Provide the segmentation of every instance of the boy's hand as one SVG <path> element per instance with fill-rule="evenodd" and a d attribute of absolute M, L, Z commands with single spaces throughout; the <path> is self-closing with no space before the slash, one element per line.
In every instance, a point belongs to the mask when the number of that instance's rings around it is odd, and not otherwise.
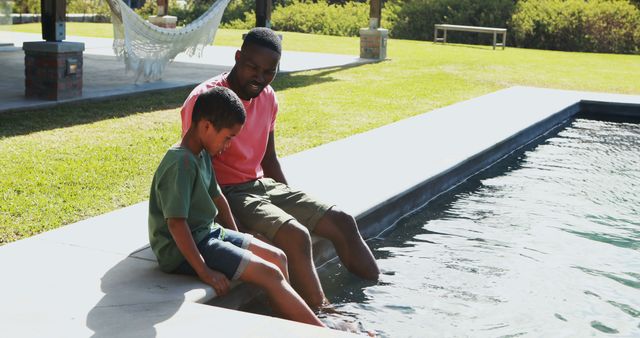
<path fill-rule="evenodd" d="M 230 284 L 229 281 L 225 275 L 219 272 L 213 270 L 207 267 L 198 275 L 200 279 L 207 284 L 212 286 L 216 292 L 217 296 L 222 296 L 228 293 Z"/>

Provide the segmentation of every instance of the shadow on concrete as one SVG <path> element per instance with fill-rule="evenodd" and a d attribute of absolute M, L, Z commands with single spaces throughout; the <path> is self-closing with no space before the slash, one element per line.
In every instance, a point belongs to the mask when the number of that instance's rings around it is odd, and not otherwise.
<path fill-rule="evenodd" d="M 145 260 L 127 257 L 115 265 L 104 274 L 101 279 L 101 291 L 105 294 L 100 300 L 89 312 L 86 319 L 87 327 L 95 333 L 91 337 L 134 337 L 149 338 L 158 336 L 155 325 L 172 318 L 186 300 L 184 294 L 192 289 L 195 285 L 191 279 L 185 276 L 166 275 L 159 279 L 160 272 L 156 263 Z M 174 282 L 166 283 L 168 280 L 175 280 Z"/>
<path fill-rule="evenodd" d="M 125 117 L 131 115 L 159 110 L 180 108 L 191 89 L 178 89 L 169 91 L 138 94 L 138 96 L 111 98 L 107 100 L 96 102 L 69 103 L 45 109 L 36 109 L 24 111 L 11 111 L 0 114 L 0 138 L 17 136 L 54 129 L 86 124 L 108 119 Z"/>

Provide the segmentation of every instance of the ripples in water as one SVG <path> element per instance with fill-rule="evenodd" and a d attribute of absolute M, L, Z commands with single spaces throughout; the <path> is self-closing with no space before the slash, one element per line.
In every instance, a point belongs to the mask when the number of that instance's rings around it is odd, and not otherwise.
<path fill-rule="evenodd" d="M 465 336 L 515 337 L 520 336 L 579 336 L 612 334 L 623 336 L 640 336 L 640 125 L 636 124 L 577 119 L 568 128 L 522 155 L 512 163 L 500 164 L 502 172 L 488 173 L 465 184 L 463 188 L 431 202 L 426 208 L 404 220 L 386 238 L 374 240 L 371 244 L 383 272 L 379 283 L 374 284 L 359 280 L 340 267 L 324 272 L 325 290 L 336 306 L 385 337 Z"/>

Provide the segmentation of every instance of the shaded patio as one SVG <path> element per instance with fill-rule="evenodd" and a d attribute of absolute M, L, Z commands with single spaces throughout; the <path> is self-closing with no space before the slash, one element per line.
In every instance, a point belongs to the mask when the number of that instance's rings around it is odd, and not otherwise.
<path fill-rule="evenodd" d="M 3 81 L 0 81 L 0 112 L 44 108 L 71 102 L 102 100 L 115 97 L 132 96 L 145 92 L 168 90 L 189 87 L 193 87 L 204 80 L 231 69 L 233 65 L 236 48 L 223 46 L 208 46 L 204 49 L 202 57 L 189 57 L 181 54 L 171 63 L 167 67 L 161 81 L 134 83 L 133 75 L 125 73 L 125 64 L 115 56 L 112 49 L 113 39 L 68 36 L 67 41 L 81 42 L 85 44 L 83 74 L 83 95 L 77 98 L 55 101 L 29 99 L 25 97 L 25 77 L 24 54 L 21 48 L 23 42 L 34 41 L 41 41 L 42 37 L 38 34 L 19 33 L 0 31 L 0 40 L 11 45 L 0 47 L 0 66 L 3 70 Z M 283 51 L 279 73 L 286 73 L 318 69 L 352 66 L 377 61 L 372 59 L 364 59 L 356 56 L 301 52 Z"/>

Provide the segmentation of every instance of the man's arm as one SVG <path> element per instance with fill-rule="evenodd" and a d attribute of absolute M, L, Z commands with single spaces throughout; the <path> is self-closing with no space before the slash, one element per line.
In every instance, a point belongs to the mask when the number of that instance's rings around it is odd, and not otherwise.
<path fill-rule="evenodd" d="M 262 167 L 264 172 L 264 176 L 271 178 L 280 183 L 287 184 L 287 182 L 283 172 L 282 171 L 275 149 L 275 140 L 274 133 L 275 132 L 271 131 L 268 137 L 268 141 L 265 154 L 261 162 Z"/>
<path fill-rule="evenodd" d="M 185 218 L 168 218 L 167 221 L 169 230 L 178 248 L 187 261 L 196 272 L 200 279 L 213 287 L 218 295 L 223 295 L 227 293 L 229 289 L 229 281 L 224 274 L 213 270 L 208 267 L 204 261 L 194 241 Z"/>
<path fill-rule="evenodd" d="M 231 210 L 227 201 L 223 194 L 221 194 L 213 198 L 214 203 L 219 212 L 216 218 L 216 221 L 221 224 L 225 228 L 233 230 L 238 231 L 238 228 L 233 217 Z"/>

